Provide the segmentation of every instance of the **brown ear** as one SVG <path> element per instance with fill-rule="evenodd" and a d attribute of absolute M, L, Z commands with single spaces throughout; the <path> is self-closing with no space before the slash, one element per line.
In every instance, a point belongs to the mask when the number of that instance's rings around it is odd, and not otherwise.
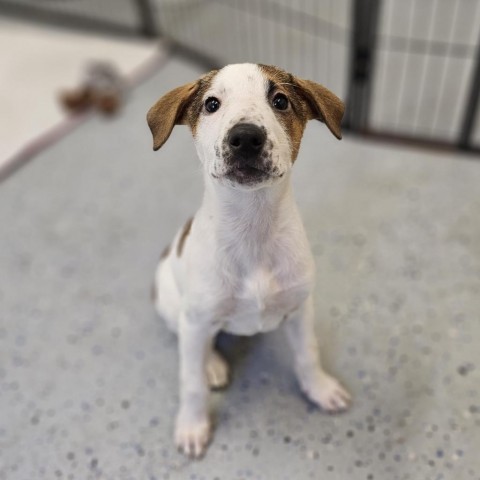
<path fill-rule="evenodd" d="M 147 116 L 147 121 L 153 136 L 153 150 L 158 150 L 168 139 L 174 126 L 180 124 L 185 124 L 185 112 L 194 94 L 197 90 L 198 86 L 198 82 L 192 82 L 176 88 L 167 93 L 156 102 L 149 110 Z"/>
<path fill-rule="evenodd" d="M 310 119 L 316 119 L 324 122 L 335 137 L 339 139 L 342 139 L 341 128 L 341 122 L 345 108 L 343 103 L 338 97 L 325 87 L 312 81 L 298 78 L 295 79 L 309 105 L 311 113 Z"/>

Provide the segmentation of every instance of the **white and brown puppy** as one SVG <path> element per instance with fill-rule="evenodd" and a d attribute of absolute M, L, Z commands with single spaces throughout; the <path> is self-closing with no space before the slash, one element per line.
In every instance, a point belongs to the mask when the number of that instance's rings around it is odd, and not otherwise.
<path fill-rule="evenodd" d="M 207 402 L 209 387 L 222 387 L 228 382 L 228 366 L 212 345 L 218 331 L 244 335 L 270 331 L 280 326 L 285 330 L 293 355 L 295 372 L 301 388 L 310 400 L 326 411 L 336 412 L 347 408 L 350 398 L 338 381 L 322 370 L 314 329 L 313 292 L 315 266 L 299 213 L 292 194 L 290 171 L 296 159 L 305 125 L 309 119 L 322 120 L 337 138 L 341 138 L 340 124 L 345 106 L 334 94 L 319 84 L 298 78 L 276 67 L 253 64 L 236 64 L 207 74 L 196 81 L 177 88 L 163 96 L 148 112 L 147 120 L 153 135 L 155 151 L 164 145 L 176 123 L 190 126 L 204 173 L 205 189 L 203 201 L 193 220 L 189 220 L 164 253 L 156 271 L 154 293 L 156 309 L 179 338 L 180 364 L 180 406 L 176 422 L 175 443 L 188 455 L 201 456 L 212 434 Z"/>

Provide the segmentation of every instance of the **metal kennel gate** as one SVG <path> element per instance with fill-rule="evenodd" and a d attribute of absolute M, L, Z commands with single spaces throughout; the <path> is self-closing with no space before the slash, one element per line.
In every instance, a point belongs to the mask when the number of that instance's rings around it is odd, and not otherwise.
<path fill-rule="evenodd" d="M 433 146 L 456 147 L 465 150 L 480 151 L 479 97 L 480 91 L 480 1 L 453 0 L 448 3 L 437 0 L 422 2 L 412 0 L 402 3 L 391 0 L 355 0 L 352 15 L 351 65 L 346 125 L 354 131 L 393 140 L 404 140 Z M 406 18 L 403 34 L 394 31 L 394 22 L 401 22 L 402 10 Z M 422 35 L 415 34 L 415 19 L 420 15 L 424 22 Z M 389 86 L 388 73 L 396 75 L 396 82 Z M 383 69 L 378 67 L 378 61 L 383 56 Z M 433 89 L 436 93 L 428 98 L 428 89 Z M 438 25 L 443 21 L 443 30 L 439 32 Z M 432 71 L 438 75 L 432 79 Z"/>
<path fill-rule="evenodd" d="M 276 64 L 299 75 L 318 80 L 347 100 L 345 127 L 353 132 L 374 137 L 480 152 L 479 94 L 480 90 L 480 0 L 0 0 L 0 13 L 26 15 L 36 19 L 119 34 L 159 36 L 170 40 L 179 53 L 186 55 L 208 68 L 227 63 L 247 61 Z"/>

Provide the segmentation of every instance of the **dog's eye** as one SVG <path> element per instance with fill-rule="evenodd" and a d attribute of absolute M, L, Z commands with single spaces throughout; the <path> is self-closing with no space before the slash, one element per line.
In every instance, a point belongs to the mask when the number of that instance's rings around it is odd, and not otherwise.
<path fill-rule="evenodd" d="M 212 113 L 216 112 L 220 107 L 220 102 L 217 98 L 213 97 L 210 97 L 206 99 L 205 104 L 205 108 L 207 112 Z"/>
<path fill-rule="evenodd" d="M 285 95 L 281 93 L 277 93 L 274 97 L 272 101 L 272 103 L 273 107 L 279 110 L 285 110 L 287 109 L 289 104 L 288 99 Z"/>

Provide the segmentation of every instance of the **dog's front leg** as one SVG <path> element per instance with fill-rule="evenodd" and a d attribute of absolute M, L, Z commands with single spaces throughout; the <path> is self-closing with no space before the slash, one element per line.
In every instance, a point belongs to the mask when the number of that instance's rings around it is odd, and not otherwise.
<path fill-rule="evenodd" d="M 293 353 L 295 365 L 295 372 L 301 388 L 309 400 L 328 412 L 337 412 L 347 409 L 351 399 L 348 393 L 337 380 L 325 372 L 321 365 L 318 345 L 314 329 L 314 313 L 313 300 L 311 294 L 303 305 L 286 319 L 285 328 L 288 340 Z"/>
<path fill-rule="evenodd" d="M 180 383 L 180 406 L 176 421 L 175 440 L 177 447 L 187 455 L 198 458 L 202 455 L 209 441 L 211 433 L 211 424 L 208 411 L 208 387 L 205 367 L 208 353 L 211 348 L 213 337 L 211 330 L 202 319 L 187 313 L 182 313 L 179 320 L 179 325 Z"/>

